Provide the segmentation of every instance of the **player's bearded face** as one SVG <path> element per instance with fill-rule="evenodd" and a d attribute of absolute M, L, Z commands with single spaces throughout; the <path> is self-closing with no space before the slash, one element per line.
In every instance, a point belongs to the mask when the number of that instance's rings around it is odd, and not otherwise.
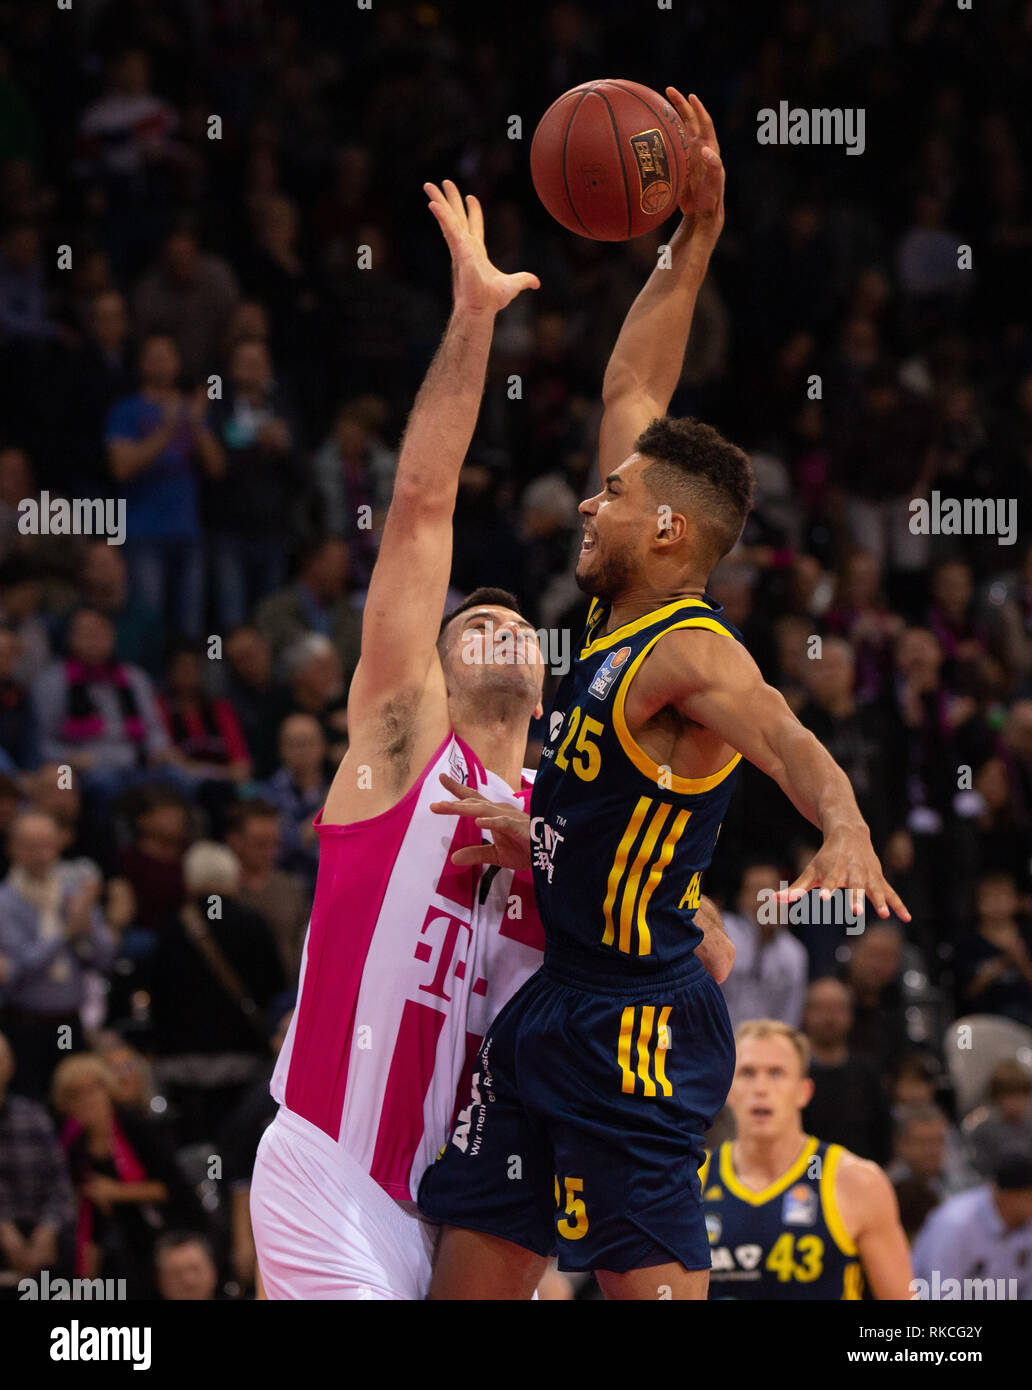
<path fill-rule="evenodd" d="M 642 466 L 637 456 L 633 456 L 607 478 L 601 492 L 580 504 L 584 535 L 575 571 L 576 582 L 582 591 L 603 599 L 612 599 L 628 589 L 644 561 L 646 532 L 654 520 L 653 512 L 644 512 L 641 503 L 644 491 L 640 475 Z"/>

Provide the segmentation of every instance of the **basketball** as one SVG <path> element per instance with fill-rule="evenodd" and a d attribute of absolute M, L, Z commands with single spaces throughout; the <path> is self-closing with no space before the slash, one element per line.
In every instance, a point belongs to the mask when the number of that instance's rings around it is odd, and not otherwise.
<path fill-rule="evenodd" d="M 641 235 L 660 225 L 677 207 L 686 180 L 688 137 L 680 119 L 664 96 L 638 83 L 620 79 L 603 79 L 582 84 L 564 93 L 547 110 L 536 128 L 531 147 L 531 174 L 536 193 L 549 213 L 566 229 L 595 240 L 624 241 Z"/>

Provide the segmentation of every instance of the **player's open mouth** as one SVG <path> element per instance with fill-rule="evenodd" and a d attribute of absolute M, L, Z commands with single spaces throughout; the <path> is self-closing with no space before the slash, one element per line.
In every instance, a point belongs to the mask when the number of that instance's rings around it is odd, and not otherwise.
<path fill-rule="evenodd" d="M 595 538 L 585 533 L 579 553 L 583 554 L 591 550 L 595 547 Z"/>
<path fill-rule="evenodd" d="M 762 1119 L 771 1118 L 774 1113 L 772 1109 L 763 1107 L 754 1107 L 750 1109 L 750 1117 L 754 1119 Z"/>

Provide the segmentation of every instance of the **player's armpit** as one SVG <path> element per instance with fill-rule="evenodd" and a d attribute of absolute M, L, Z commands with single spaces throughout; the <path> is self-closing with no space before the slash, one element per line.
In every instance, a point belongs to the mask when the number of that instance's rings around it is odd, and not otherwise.
<path fill-rule="evenodd" d="M 912 1275 L 910 1251 L 900 1220 L 896 1194 L 887 1176 L 879 1166 L 850 1153 L 844 1153 L 836 1171 L 836 1200 L 850 1234 L 857 1246 L 865 1277 L 875 1297 L 880 1300 L 910 1300 Z"/>

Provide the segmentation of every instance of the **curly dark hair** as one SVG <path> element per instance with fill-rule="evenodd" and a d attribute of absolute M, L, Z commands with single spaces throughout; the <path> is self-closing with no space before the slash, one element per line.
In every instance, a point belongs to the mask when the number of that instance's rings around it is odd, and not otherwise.
<path fill-rule="evenodd" d="M 712 427 L 693 418 L 665 417 L 655 417 L 635 441 L 635 451 L 650 461 L 642 475 L 652 495 L 672 505 L 675 500 L 704 521 L 710 569 L 733 547 L 741 534 L 753 499 L 753 473 L 747 455 Z"/>

